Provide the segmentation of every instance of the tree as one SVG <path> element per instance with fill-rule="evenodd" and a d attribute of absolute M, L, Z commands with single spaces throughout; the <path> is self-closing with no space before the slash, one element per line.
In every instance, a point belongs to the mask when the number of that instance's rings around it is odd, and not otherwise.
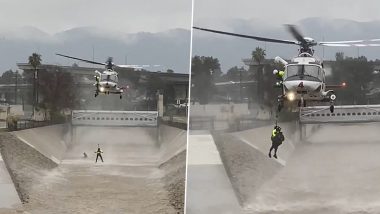
<path fill-rule="evenodd" d="M 227 71 L 227 72 L 225 76 L 227 81 L 234 81 L 236 82 L 241 80 L 242 81 L 246 81 L 248 78 L 248 71 L 243 67 L 239 67 L 235 66 L 231 68 Z"/>
<path fill-rule="evenodd" d="M 68 108 L 73 108 L 77 103 L 77 95 L 76 86 L 74 82 L 73 76 L 69 73 L 63 71 L 57 67 L 56 71 L 51 72 L 45 71 L 40 71 L 40 89 L 43 100 L 39 104 L 40 107 L 50 111 L 51 119 L 54 120 L 61 116 L 61 110 Z"/>
<path fill-rule="evenodd" d="M 258 64 L 257 67 L 256 75 L 257 85 L 257 97 L 259 102 L 261 102 L 263 99 L 263 70 L 264 66 L 261 64 L 264 62 L 266 54 L 264 49 L 263 49 L 259 47 L 255 47 L 257 48 L 253 51 L 252 52 L 252 60 Z"/>
<path fill-rule="evenodd" d="M 217 58 L 201 56 L 194 56 L 192 59 L 192 65 L 191 70 L 193 77 L 193 82 L 192 80 L 193 87 L 192 94 L 194 98 L 198 99 L 201 104 L 207 104 L 209 100 L 211 94 L 213 93 L 214 89 L 213 81 L 212 77 L 214 72 L 220 71 L 220 64 Z"/>
<path fill-rule="evenodd" d="M 33 106 L 35 107 L 38 102 L 38 84 L 39 86 L 38 77 L 38 68 L 41 64 L 42 58 L 41 60 L 41 55 L 37 53 L 33 53 L 28 59 L 30 65 L 33 67 L 34 71 L 33 91 Z"/>
<path fill-rule="evenodd" d="M 152 99 L 155 99 L 157 92 L 159 92 L 163 93 L 163 91 L 165 84 L 163 80 L 157 75 L 149 75 L 147 79 L 147 83 L 145 86 L 146 92 L 146 96 Z"/>
<path fill-rule="evenodd" d="M 29 59 L 29 64 L 36 70 L 41 64 L 42 58 L 41 60 L 41 55 L 37 53 L 33 53 L 30 57 L 29 55 L 28 61 Z"/>
<path fill-rule="evenodd" d="M 347 82 L 347 86 L 343 89 L 337 89 L 338 99 L 336 100 L 342 104 L 367 104 L 366 95 L 369 89 L 368 87 L 369 83 L 373 80 L 373 63 L 369 61 L 363 56 L 357 58 L 347 57 L 343 59 L 343 54 L 337 53 L 336 55 L 337 61 L 332 64 L 332 77 L 330 81 L 333 81 L 329 84 L 339 84 L 343 82 Z"/>
<path fill-rule="evenodd" d="M 167 69 L 167 73 L 174 73 L 174 70 L 170 69 Z"/>
<path fill-rule="evenodd" d="M 0 83 L 3 84 L 15 83 L 16 79 L 16 74 L 17 76 L 17 78 L 19 82 L 21 82 L 22 76 L 17 72 L 13 72 L 10 68 L 10 70 L 5 71 L 2 75 L 0 79 Z"/>
<path fill-rule="evenodd" d="M 17 94 L 18 88 L 18 84 L 21 83 L 22 83 L 22 77 L 20 73 L 16 71 L 17 72 L 13 72 L 10 68 L 10 70 L 5 71 L 0 78 L 0 84 L 15 84 L 14 91 L 15 89 L 14 95 L 8 94 L 10 93 L 5 93 L 5 99 L 6 99 L 8 103 L 10 100 L 14 100 L 13 104 L 17 104 L 17 98 L 18 92 Z"/>
<path fill-rule="evenodd" d="M 255 51 L 252 51 L 252 59 L 260 65 L 261 65 L 261 64 L 265 59 L 266 55 L 265 50 L 259 47 L 256 47 Z"/>

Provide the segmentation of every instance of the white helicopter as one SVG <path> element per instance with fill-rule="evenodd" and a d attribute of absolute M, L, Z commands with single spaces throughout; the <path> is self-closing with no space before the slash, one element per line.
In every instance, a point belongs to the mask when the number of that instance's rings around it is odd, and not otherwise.
<path fill-rule="evenodd" d="M 94 86 L 96 87 L 94 96 L 96 97 L 100 94 L 118 94 L 120 95 L 120 99 L 122 99 L 122 93 L 127 92 L 125 91 L 129 88 L 128 86 L 122 87 L 118 86 L 118 73 L 112 67 L 131 68 L 136 70 L 140 70 L 144 68 L 144 67 L 148 67 L 150 65 L 117 65 L 113 64 L 112 59 L 110 56 L 106 62 L 107 63 L 102 63 L 93 61 L 56 53 L 56 55 L 85 62 L 93 64 L 101 65 L 105 65 L 105 70 L 102 72 L 95 70 L 95 81 Z"/>
<path fill-rule="evenodd" d="M 260 41 L 287 44 L 292 44 L 300 46 L 298 55 L 292 59 L 289 63 L 281 58 L 276 56 L 275 61 L 283 64 L 285 67 L 279 86 L 282 87 L 282 95 L 279 96 L 278 101 L 278 110 L 280 112 L 286 102 L 292 107 L 296 102 L 299 107 L 306 107 L 306 101 L 317 102 L 330 102 L 330 112 L 334 113 L 334 102 L 336 98 L 333 88 L 347 87 L 345 83 L 338 85 L 326 85 L 325 80 L 325 73 L 322 60 L 321 60 L 314 56 L 314 51 L 312 47 L 317 45 L 331 47 L 362 47 L 367 46 L 371 47 L 380 46 L 380 43 L 373 43 L 379 41 L 379 39 L 346 41 L 322 42 L 317 42 L 313 39 L 309 37 L 304 37 L 297 29 L 294 25 L 287 25 L 289 31 L 296 40 L 284 40 L 261 37 L 227 32 L 197 27 L 192 27 L 195 29 L 215 33 L 257 40 Z M 276 69 L 273 74 L 278 75 L 278 71 Z"/>
<path fill-rule="evenodd" d="M 278 111 L 282 111 L 281 110 L 287 102 L 287 106 L 294 106 L 296 102 L 298 107 L 306 107 L 306 101 L 315 102 L 330 102 L 330 112 L 334 113 L 334 103 L 336 96 L 333 88 L 342 88 L 347 86 L 344 82 L 340 85 L 326 85 L 325 80 L 325 73 L 322 62 L 318 58 L 314 57 L 308 53 L 302 53 L 298 56 L 293 58 L 289 63 L 279 57 L 275 57 L 275 62 L 281 63 L 285 66 L 284 75 L 278 84 L 282 89 L 282 93 L 278 98 Z M 277 75 L 279 71 L 275 70 L 272 72 Z"/>

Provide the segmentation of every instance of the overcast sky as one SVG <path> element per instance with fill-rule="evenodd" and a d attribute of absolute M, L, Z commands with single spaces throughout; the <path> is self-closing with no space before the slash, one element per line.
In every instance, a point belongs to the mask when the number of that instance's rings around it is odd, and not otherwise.
<path fill-rule="evenodd" d="M 52 34 L 64 30 L 76 27 L 87 26 L 92 26 L 108 28 L 124 32 L 137 32 L 141 31 L 156 32 L 174 28 L 190 28 L 191 14 L 191 0 L 106 0 L 32 0 L 0 0 L 0 29 L 9 29 L 26 26 L 33 26 Z"/>
<path fill-rule="evenodd" d="M 294 23 L 301 19 L 309 17 L 341 18 L 361 21 L 380 20 L 380 1 L 376 0 L 295 0 L 236 0 L 194 0 L 194 25 L 214 24 L 217 27 L 223 27 L 223 23 L 227 22 L 231 19 L 258 19 L 266 21 L 274 25 L 278 25 Z"/>

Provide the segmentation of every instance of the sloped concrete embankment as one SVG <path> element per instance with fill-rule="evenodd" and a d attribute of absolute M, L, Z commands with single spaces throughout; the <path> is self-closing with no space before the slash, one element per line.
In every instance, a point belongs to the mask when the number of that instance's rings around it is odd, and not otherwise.
<path fill-rule="evenodd" d="M 67 144 L 64 140 L 68 140 L 68 127 L 63 125 L 56 125 L 52 126 L 26 130 L 9 133 L 1 133 L 0 138 L 1 153 L 10 175 L 21 200 L 24 203 L 29 201 L 29 192 L 35 182 L 49 170 L 55 168 L 58 164 L 63 155 L 66 150 Z M 26 139 L 35 139 L 31 145 Z"/>
<path fill-rule="evenodd" d="M 9 133 L 2 133 L 0 136 L 1 153 L 10 175 L 21 200 L 24 203 L 28 202 L 29 200 L 30 191 L 33 185 L 39 178 L 43 176 L 45 172 L 58 166 L 57 164 L 32 147 L 26 144 L 13 135 Z"/>
<path fill-rule="evenodd" d="M 178 213 L 184 213 L 185 184 L 186 168 L 186 153 L 187 131 L 172 127 L 164 125 L 159 127 L 159 134 L 160 138 L 159 141 L 160 142 L 161 158 L 159 168 L 164 171 L 164 175 L 163 180 L 165 184 L 165 189 L 168 191 L 170 204 L 173 206 Z"/>
<path fill-rule="evenodd" d="M 285 166 L 286 162 L 293 151 L 298 140 L 299 133 L 297 132 L 295 123 L 289 123 L 285 124 L 280 124 L 285 135 L 285 141 L 280 147 L 278 152 L 279 160 L 268 158 L 268 152 L 271 145 L 270 137 L 273 126 L 267 126 L 239 132 L 227 133 L 212 133 L 226 171 L 229 177 L 237 197 L 241 205 L 245 207 L 250 200 L 254 196 L 256 192 L 262 185 L 273 177 L 281 168 Z"/>

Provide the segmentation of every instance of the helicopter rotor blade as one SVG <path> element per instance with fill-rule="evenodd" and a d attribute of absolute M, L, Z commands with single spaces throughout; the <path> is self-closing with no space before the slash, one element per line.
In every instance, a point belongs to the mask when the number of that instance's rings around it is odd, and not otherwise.
<path fill-rule="evenodd" d="M 133 68 L 140 69 L 150 67 L 159 67 L 163 65 L 115 65 L 116 67 L 125 68 Z"/>
<path fill-rule="evenodd" d="M 287 40 L 282 40 L 269 38 L 263 37 L 253 36 L 249 35 L 232 33 L 228 32 L 215 30 L 204 28 L 197 27 L 193 27 L 193 28 L 198 30 L 210 32 L 219 34 L 228 35 L 232 36 L 245 38 L 252 39 L 260 41 L 270 42 L 277 43 L 290 44 L 294 44 L 299 45 L 299 42 L 295 41 Z"/>
<path fill-rule="evenodd" d="M 380 44 L 378 43 L 356 43 L 352 44 L 344 43 L 323 43 L 318 45 L 329 47 L 380 47 Z"/>
<path fill-rule="evenodd" d="M 317 44 L 323 46 L 342 47 L 379 47 L 380 45 L 380 43 L 376 43 L 380 41 L 380 39 L 372 39 L 370 40 L 361 40 L 343 41 L 324 42 L 320 42 Z"/>
<path fill-rule="evenodd" d="M 70 56 L 57 53 L 55 54 L 62 57 L 63 57 L 77 60 L 92 64 L 105 65 L 107 64 L 103 63 L 102 63 L 88 60 L 75 57 Z"/>
<path fill-rule="evenodd" d="M 350 44 L 346 44 L 332 43 L 322 43 L 318 44 L 321 46 L 332 47 L 352 47 L 352 45 Z"/>
<path fill-rule="evenodd" d="M 307 42 L 304 38 L 304 36 L 303 36 L 295 25 L 286 25 L 288 30 L 296 40 L 300 42 L 302 44 L 307 44 Z"/>
<path fill-rule="evenodd" d="M 319 44 L 346 44 L 361 43 L 366 41 L 364 40 L 352 40 L 350 41 L 336 41 L 322 42 L 317 43 Z"/>
<path fill-rule="evenodd" d="M 141 69 L 145 67 L 149 67 L 145 65 L 115 65 L 116 67 L 123 68 L 130 68 L 137 69 Z"/>

